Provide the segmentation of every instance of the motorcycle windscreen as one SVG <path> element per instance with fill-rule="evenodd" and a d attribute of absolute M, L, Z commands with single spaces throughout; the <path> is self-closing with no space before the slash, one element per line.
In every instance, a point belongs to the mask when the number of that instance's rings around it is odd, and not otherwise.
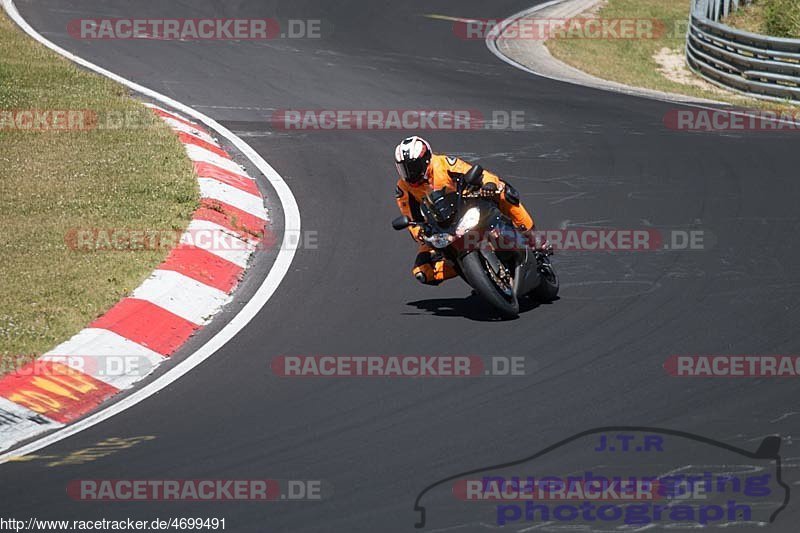
<path fill-rule="evenodd" d="M 447 193 L 446 188 L 434 191 L 427 196 L 426 202 L 433 217 L 436 222 L 441 225 L 450 225 L 454 220 L 456 213 L 457 197 L 457 193 Z"/>

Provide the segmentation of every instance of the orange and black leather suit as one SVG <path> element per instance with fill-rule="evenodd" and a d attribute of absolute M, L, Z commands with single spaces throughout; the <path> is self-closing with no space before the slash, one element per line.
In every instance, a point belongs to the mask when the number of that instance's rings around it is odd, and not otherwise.
<path fill-rule="evenodd" d="M 397 204 L 402 214 L 413 221 L 424 221 L 420 209 L 420 203 L 425 196 L 434 191 L 445 187 L 450 191 L 456 191 L 455 177 L 466 173 L 472 168 L 470 164 L 460 159 L 443 155 L 433 155 L 426 174 L 427 179 L 416 185 L 412 185 L 401 179 L 397 181 L 396 194 Z M 524 231 L 533 231 L 535 227 L 534 221 L 520 201 L 518 191 L 491 172 L 483 171 L 483 184 L 494 183 L 498 190 L 497 202 L 501 211 L 512 220 L 517 227 Z M 415 278 L 426 284 L 436 285 L 457 275 L 451 264 L 437 255 L 431 246 L 421 243 L 417 255 L 412 272 Z M 421 242 L 421 228 L 410 225 L 409 230 L 414 239 Z"/>

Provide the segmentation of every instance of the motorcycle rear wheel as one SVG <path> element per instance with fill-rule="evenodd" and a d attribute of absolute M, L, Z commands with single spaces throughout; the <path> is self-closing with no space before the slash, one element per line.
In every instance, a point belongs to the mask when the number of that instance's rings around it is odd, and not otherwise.
<path fill-rule="evenodd" d="M 560 286 L 559 279 L 548 258 L 545 258 L 542 264 L 539 268 L 539 272 L 541 277 L 541 282 L 531 294 L 533 298 L 541 302 L 547 303 L 555 300 L 558 294 Z"/>

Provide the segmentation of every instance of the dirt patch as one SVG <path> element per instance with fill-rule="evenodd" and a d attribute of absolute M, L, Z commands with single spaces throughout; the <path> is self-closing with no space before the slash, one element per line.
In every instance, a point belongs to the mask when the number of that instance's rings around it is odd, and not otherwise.
<path fill-rule="evenodd" d="M 700 88 L 720 94 L 729 94 L 718 87 L 696 76 L 687 66 L 685 61 L 685 57 L 682 51 L 677 51 L 667 47 L 663 47 L 654 54 L 653 58 L 658 65 L 657 71 L 671 81 L 682 84 Z"/>

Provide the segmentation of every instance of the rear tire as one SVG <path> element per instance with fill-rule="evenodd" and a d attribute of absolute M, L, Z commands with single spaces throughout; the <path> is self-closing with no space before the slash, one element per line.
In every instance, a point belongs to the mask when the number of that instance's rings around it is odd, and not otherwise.
<path fill-rule="evenodd" d="M 490 278 L 479 252 L 472 252 L 464 256 L 461 261 L 461 265 L 464 276 L 467 281 L 475 290 L 480 297 L 495 308 L 505 318 L 517 318 L 519 314 L 519 304 L 516 296 L 512 294 L 510 299 L 506 297 Z"/>
<path fill-rule="evenodd" d="M 542 265 L 538 268 L 541 278 L 541 282 L 530 295 L 535 299 L 541 302 L 551 302 L 557 298 L 560 286 L 559 279 L 548 258 L 544 258 Z"/>

